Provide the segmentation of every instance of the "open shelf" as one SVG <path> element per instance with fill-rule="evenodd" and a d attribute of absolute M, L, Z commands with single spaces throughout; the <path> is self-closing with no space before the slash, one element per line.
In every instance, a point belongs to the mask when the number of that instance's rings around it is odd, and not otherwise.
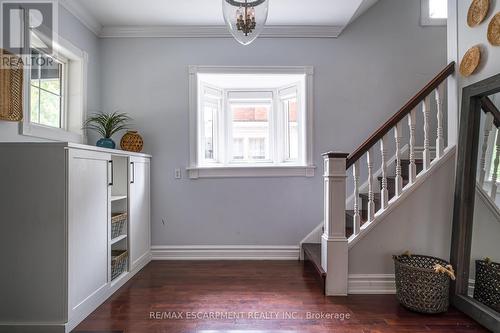
<path fill-rule="evenodd" d="M 125 234 L 112 239 L 110 243 L 112 245 L 128 237 L 127 236 L 126 234 Z"/>
<path fill-rule="evenodd" d="M 123 196 L 111 196 L 111 200 L 112 202 L 122 200 L 127 199 L 127 196 L 125 195 L 121 195 Z"/>

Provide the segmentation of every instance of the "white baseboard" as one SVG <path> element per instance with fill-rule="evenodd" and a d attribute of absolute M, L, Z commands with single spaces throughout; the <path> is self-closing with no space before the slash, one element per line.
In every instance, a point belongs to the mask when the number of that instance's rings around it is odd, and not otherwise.
<path fill-rule="evenodd" d="M 203 245 L 202 246 L 196 245 L 191 246 L 152 246 L 152 259 L 155 260 L 298 260 L 300 252 L 299 246 L 259 246 L 253 245 L 243 246 L 229 245 L 225 246 Z"/>
<path fill-rule="evenodd" d="M 348 294 L 396 294 L 395 278 L 394 274 L 350 274 L 348 277 Z"/>

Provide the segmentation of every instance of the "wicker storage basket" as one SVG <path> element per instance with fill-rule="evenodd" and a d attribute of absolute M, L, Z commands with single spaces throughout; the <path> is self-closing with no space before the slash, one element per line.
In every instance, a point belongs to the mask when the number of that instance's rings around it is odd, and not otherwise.
<path fill-rule="evenodd" d="M 476 260 L 476 272 L 474 289 L 474 293 L 473 297 L 480 302 L 500 312 L 500 265 L 499 263 L 483 260 Z"/>
<path fill-rule="evenodd" d="M 402 255 L 400 256 L 394 256 L 397 297 L 398 301 L 405 307 L 416 312 L 432 314 L 446 312 L 449 306 L 449 291 L 450 277 L 446 274 L 435 272 L 434 267 L 437 263 L 445 267 L 449 263 L 438 258 L 420 255 Z"/>
<path fill-rule="evenodd" d="M 114 213 L 112 214 L 111 225 L 111 237 L 112 239 L 122 235 L 124 230 L 127 218 L 127 214 L 125 213 Z"/>
<path fill-rule="evenodd" d="M 21 58 L 11 54 L 5 50 L 0 49 L 0 120 L 13 121 L 21 121 L 23 117 L 23 66 Z"/>
<path fill-rule="evenodd" d="M 125 250 L 112 250 L 111 269 L 111 277 L 112 281 L 114 279 L 127 270 L 128 256 L 128 252 Z"/>

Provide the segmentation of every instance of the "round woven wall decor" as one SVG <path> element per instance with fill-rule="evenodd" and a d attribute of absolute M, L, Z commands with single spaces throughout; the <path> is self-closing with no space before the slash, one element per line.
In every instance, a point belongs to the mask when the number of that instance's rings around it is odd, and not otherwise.
<path fill-rule="evenodd" d="M 122 138 L 120 142 L 121 149 L 126 151 L 135 152 L 141 152 L 143 148 L 143 143 L 144 145 L 143 139 L 138 133 L 137 131 L 127 131 L 125 135 Z"/>
<path fill-rule="evenodd" d="M 488 0 L 473 0 L 469 8 L 467 18 L 467 23 L 470 27 L 474 27 L 478 25 L 482 22 L 483 22 L 487 15 L 489 10 L 490 5 L 490 1 Z"/>
<path fill-rule="evenodd" d="M 480 46 L 474 46 L 467 51 L 463 57 L 462 61 L 460 65 L 460 72 L 462 76 L 467 77 L 474 73 L 474 72 L 477 68 L 480 62 L 481 56 L 481 51 L 479 47 Z"/>
<path fill-rule="evenodd" d="M 489 24 L 488 29 L 487 36 L 490 43 L 495 46 L 500 46 L 500 12 L 494 16 Z"/>

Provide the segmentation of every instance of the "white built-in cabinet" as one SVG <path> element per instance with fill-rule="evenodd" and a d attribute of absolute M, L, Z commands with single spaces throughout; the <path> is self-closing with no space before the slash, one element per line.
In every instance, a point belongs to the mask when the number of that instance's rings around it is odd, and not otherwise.
<path fill-rule="evenodd" d="M 150 243 L 150 156 L 146 155 L 66 143 L 1 143 L 0 148 L 0 220 L 0 259 L 2 263 L 2 273 L 0 277 L 0 332 L 69 332 L 151 260 Z M 113 214 L 126 214 L 127 218 L 121 233 L 112 237 L 112 218 Z M 117 252 L 126 253 L 126 263 L 119 272 L 112 277 L 112 257 Z"/>

